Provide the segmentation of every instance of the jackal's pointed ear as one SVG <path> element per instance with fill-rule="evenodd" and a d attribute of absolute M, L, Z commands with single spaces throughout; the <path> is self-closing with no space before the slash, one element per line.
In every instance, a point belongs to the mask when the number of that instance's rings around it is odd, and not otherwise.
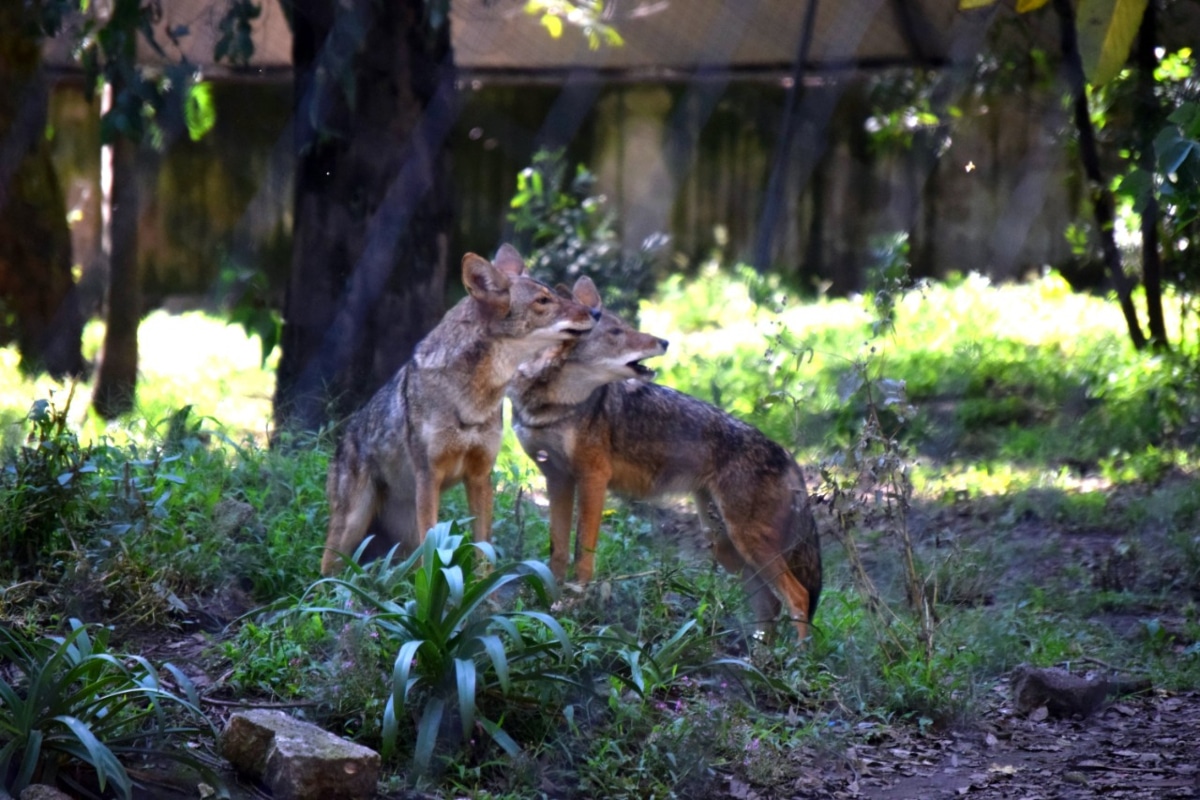
<path fill-rule="evenodd" d="M 564 299 L 573 300 L 574 297 L 571 289 L 562 283 L 559 283 L 554 286 L 553 290 L 555 294 Z"/>
<path fill-rule="evenodd" d="M 469 253 L 464 256 L 462 263 L 462 278 L 465 287 L 473 299 L 494 308 L 502 313 L 507 313 L 509 305 L 509 292 L 511 285 L 511 278 L 504 272 L 498 269 L 485 259 L 473 253 Z"/>
<path fill-rule="evenodd" d="M 514 277 L 522 275 L 525 271 L 525 262 L 517 250 L 509 244 L 505 243 L 500 246 L 492 262 L 496 268 L 509 275 Z"/>
<path fill-rule="evenodd" d="M 602 300 L 597 288 L 591 279 L 587 276 L 581 276 L 576 282 L 572 290 L 572 294 L 578 302 L 595 311 L 602 309 Z"/>

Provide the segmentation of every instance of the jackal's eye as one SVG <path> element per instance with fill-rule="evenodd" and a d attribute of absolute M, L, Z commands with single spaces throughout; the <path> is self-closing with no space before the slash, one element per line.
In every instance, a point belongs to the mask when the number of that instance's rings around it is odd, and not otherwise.
<path fill-rule="evenodd" d="M 547 295 L 539 295 L 535 301 L 538 305 L 545 306 L 553 303 L 553 299 Z"/>

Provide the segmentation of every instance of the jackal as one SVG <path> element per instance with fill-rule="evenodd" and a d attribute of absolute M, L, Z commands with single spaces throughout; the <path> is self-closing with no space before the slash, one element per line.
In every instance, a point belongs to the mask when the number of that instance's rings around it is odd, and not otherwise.
<path fill-rule="evenodd" d="M 327 576 L 341 569 L 341 556 L 353 552 L 370 528 L 406 554 L 412 552 L 437 520 L 441 492 L 460 481 L 464 482 L 476 542 L 490 539 L 493 504 L 492 470 L 501 440 L 504 389 L 519 365 L 560 342 L 579 337 L 591 330 L 599 313 L 525 275 L 525 264 L 514 248 L 502 244 L 493 263 L 471 252 L 462 258 L 462 277 L 469 295 L 453 307 L 417 347 L 411 360 L 348 420 L 329 468 L 326 491 L 330 506 L 330 521 L 321 571 Z"/>
<path fill-rule="evenodd" d="M 651 374 L 638 361 L 661 352 L 667 343 L 637 332 L 606 311 L 593 331 L 576 342 L 565 344 L 519 369 L 508 391 L 513 405 L 513 427 L 525 452 L 533 458 L 545 476 L 550 502 L 551 570 L 560 581 L 566 574 L 568 545 L 576 495 L 579 507 L 576 577 L 581 584 L 590 581 L 606 489 L 637 499 L 690 492 L 713 541 L 715 557 L 730 573 L 740 573 L 761 632 L 769 630 L 784 603 L 802 641 L 817 605 L 822 582 L 820 541 L 803 475 L 790 454 L 756 428 L 695 397 L 643 380 Z"/>

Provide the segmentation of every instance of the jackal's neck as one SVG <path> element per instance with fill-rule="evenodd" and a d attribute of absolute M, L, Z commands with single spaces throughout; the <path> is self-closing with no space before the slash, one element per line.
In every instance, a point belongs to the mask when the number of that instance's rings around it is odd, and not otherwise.
<path fill-rule="evenodd" d="M 597 382 L 588 370 L 568 360 L 561 360 L 543 366 L 532 374 L 524 372 L 525 364 L 510 386 L 509 396 L 513 404 L 515 422 L 528 428 L 547 427 L 584 412 L 598 401 L 598 390 L 605 386 L 607 382 Z"/>

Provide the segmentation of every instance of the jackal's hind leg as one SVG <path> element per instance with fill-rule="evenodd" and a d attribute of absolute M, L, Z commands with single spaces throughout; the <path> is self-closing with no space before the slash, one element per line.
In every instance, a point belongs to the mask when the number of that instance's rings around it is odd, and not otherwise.
<path fill-rule="evenodd" d="M 379 500 L 378 491 L 369 473 L 361 464 L 335 463 L 331 465 L 327 485 L 327 492 L 330 508 L 330 520 L 321 567 L 322 574 L 329 577 L 342 569 L 342 556 L 351 554 L 358 548 L 378 510 Z"/>
<path fill-rule="evenodd" d="M 555 469 L 544 469 L 549 502 L 550 554 L 550 569 L 556 581 L 560 584 L 565 580 L 570 559 L 570 543 L 576 496 L 576 482 L 568 472 Z M 577 549 L 581 552 L 582 544 L 577 541 Z"/>

